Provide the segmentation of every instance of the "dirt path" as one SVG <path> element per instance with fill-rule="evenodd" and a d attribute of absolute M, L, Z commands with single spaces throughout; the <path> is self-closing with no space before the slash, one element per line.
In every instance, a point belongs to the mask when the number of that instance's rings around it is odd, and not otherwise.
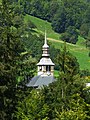
<path fill-rule="evenodd" d="M 47 38 L 47 40 L 55 42 L 64 43 L 63 41 L 54 39 L 52 38 Z M 78 45 L 76 45 L 69 43 L 65 43 L 72 46 L 77 46 L 78 48 Z"/>
<path fill-rule="evenodd" d="M 65 43 L 62 41 L 51 38 L 47 38 L 48 40 L 56 42 Z"/>

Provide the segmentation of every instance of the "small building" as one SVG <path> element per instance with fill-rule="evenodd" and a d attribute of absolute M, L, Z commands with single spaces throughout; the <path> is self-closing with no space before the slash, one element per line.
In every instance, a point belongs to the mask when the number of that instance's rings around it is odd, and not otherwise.
<path fill-rule="evenodd" d="M 37 70 L 38 68 L 37 75 L 38 76 L 33 77 L 29 82 L 27 85 L 27 87 L 32 87 L 39 88 L 44 86 L 42 85 L 46 85 L 46 86 L 55 81 L 54 76 L 54 65 L 55 65 L 50 58 L 49 49 L 49 47 L 47 43 L 46 32 L 45 33 L 45 40 L 44 44 L 42 48 L 43 54 L 42 52 L 42 57 L 37 65 Z"/>

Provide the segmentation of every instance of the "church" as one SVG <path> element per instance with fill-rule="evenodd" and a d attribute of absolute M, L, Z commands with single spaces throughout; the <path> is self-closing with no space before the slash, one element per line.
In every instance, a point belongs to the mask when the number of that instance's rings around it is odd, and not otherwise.
<path fill-rule="evenodd" d="M 42 47 L 42 57 L 39 62 L 38 64 L 37 62 L 37 76 L 33 77 L 29 82 L 30 83 L 26 84 L 27 87 L 40 88 L 46 85 L 47 86 L 51 83 L 55 81 L 54 76 L 54 65 L 55 65 L 50 58 L 49 49 L 49 45 L 48 47 L 46 33 L 45 31 L 45 38 L 44 45 Z"/>

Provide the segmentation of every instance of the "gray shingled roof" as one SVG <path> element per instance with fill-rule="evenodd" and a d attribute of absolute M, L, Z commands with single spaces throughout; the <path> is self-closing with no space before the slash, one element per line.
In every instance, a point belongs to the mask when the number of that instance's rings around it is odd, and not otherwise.
<path fill-rule="evenodd" d="M 42 85 L 46 85 L 46 86 L 55 81 L 54 77 L 50 75 L 51 76 L 46 76 L 38 75 L 40 76 L 36 76 L 31 79 L 28 84 L 25 85 L 28 87 L 36 87 L 39 88 L 44 86 Z"/>

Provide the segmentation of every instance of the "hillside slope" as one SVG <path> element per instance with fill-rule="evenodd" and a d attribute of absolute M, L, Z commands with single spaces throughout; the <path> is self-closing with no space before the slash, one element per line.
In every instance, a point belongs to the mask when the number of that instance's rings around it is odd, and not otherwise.
<path fill-rule="evenodd" d="M 38 31 L 38 32 L 43 34 L 44 36 L 45 27 L 47 31 L 47 39 L 57 48 L 62 49 L 64 44 L 65 43 L 58 38 L 60 38 L 60 34 L 54 32 L 51 27 L 51 24 L 48 22 L 32 16 L 26 15 L 25 17 L 25 21 L 30 20 L 35 24 L 37 28 L 36 31 Z M 90 70 L 90 57 L 88 57 L 89 50 L 86 48 L 84 44 L 82 44 L 82 40 L 83 42 L 84 40 L 83 38 L 79 36 L 79 40 L 76 45 L 75 45 L 68 43 L 67 44 L 67 49 L 75 56 L 76 56 L 77 59 L 80 65 L 80 69 L 83 70 L 87 69 Z"/>

